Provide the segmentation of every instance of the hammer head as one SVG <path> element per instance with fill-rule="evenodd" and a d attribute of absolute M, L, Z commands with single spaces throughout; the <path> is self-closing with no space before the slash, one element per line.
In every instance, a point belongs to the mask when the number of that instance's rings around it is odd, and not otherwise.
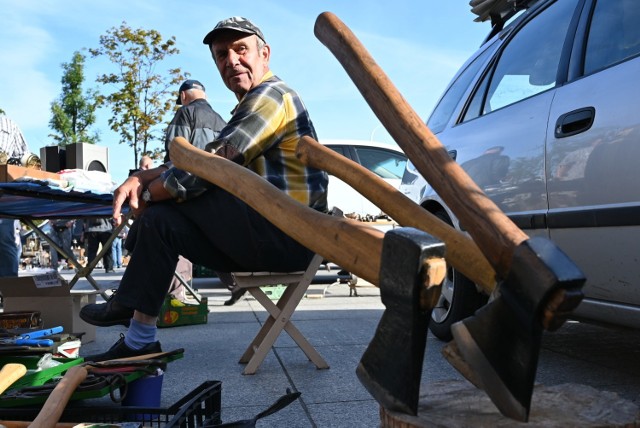
<path fill-rule="evenodd" d="M 476 379 L 504 416 L 527 422 L 537 367 L 543 324 L 559 326 L 559 317 L 547 324 L 544 319 L 548 304 L 552 301 L 563 312 L 555 314 L 563 318 L 579 304 L 583 296 L 581 290 L 585 280 L 584 276 L 574 263 L 551 241 L 541 238 L 530 238 L 516 248 L 508 276 L 499 286 L 497 297 L 471 317 L 453 325 L 452 332 L 458 348 L 464 359 L 474 372 Z M 560 302 L 555 298 L 560 292 L 562 297 Z"/>
<path fill-rule="evenodd" d="M 386 233 L 384 238 L 380 269 L 380 287 L 381 299 L 386 308 L 380 321 L 375 334 L 363 356 L 356 372 L 361 382 L 369 392 L 381 405 L 387 409 L 415 415 L 417 411 L 428 324 L 430 319 L 432 306 L 425 308 L 421 301 L 434 301 L 424 298 L 426 283 L 434 281 L 428 279 L 429 260 L 443 260 L 445 249 L 444 244 L 427 234 L 414 228 L 398 228 Z M 438 292 L 442 279 L 438 279 Z"/>

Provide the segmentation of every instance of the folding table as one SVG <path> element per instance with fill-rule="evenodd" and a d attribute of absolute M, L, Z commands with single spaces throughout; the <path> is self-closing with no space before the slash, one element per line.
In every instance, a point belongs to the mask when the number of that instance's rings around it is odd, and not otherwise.
<path fill-rule="evenodd" d="M 80 266 L 73 254 L 68 254 L 35 224 L 33 220 L 56 219 L 71 219 L 93 217 L 111 217 L 113 195 L 109 193 L 100 193 L 72 191 L 67 191 L 38 182 L 11 182 L 9 183 L 0 183 L 0 217 L 18 219 L 31 227 L 38 236 L 46 241 L 66 258 L 72 260 L 74 266 Z M 91 277 L 91 273 L 101 258 L 110 248 L 110 244 L 126 224 L 132 213 L 128 211 L 128 207 L 123 207 L 125 218 L 121 225 L 114 229 L 109 239 L 97 255 L 94 260 L 89 261 L 85 267 L 77 269 L 74 278 L 69 282 L 72 288 L 80 278 L 85 278 L 102 296 L 106 300 L 108 296 L 105 291 L 101 290 L 97 282 Z"/>

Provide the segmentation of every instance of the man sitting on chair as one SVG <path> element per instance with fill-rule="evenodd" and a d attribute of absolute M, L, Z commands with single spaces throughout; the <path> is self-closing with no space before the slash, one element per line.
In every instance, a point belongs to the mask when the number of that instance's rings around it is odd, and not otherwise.
<path fill-rule="evenodd" d="M 121 324 L 130 326 L 125 336 L 104 353 L 85 357 L 89 362 L 134 356 L 161 351 L 161 345 L 156 339 L 156 321 L 179 256 L 183 255 L 193 262 L 221 272 L 246 271 L 290 271 L 305 270 L 313 256 L 312 252 L 285 234 L 239 199 L 203 180 L 195 180 L 184 171 L 165 166 L 139 172 L 130 177 L 115 191 L 113 216 L 116 222 L 122 222 L 121 209 L 126 199 L 136 215 L 139 228 L 136 246 L 116 294 L 105 303 L 85 305 L 79 313 L 82 319 L 93 325 L 106 326 Z M 238 103 L 229 122 L 207 149 L 248 168 L 303 204 L 323 212 L 327 211 L 327 173 L 303 165 L 295 156 L 298 141 L 304 135 L 317 138 L 309 115 L 299 96 L 269 70 L 270 49 L 260 29 L 245 18 L 234 17 L 219 22 L 204 38 L 224 83 L 236 96 Z M 182 186 L 184 182 L 196 183 L 188 188 Z"/>

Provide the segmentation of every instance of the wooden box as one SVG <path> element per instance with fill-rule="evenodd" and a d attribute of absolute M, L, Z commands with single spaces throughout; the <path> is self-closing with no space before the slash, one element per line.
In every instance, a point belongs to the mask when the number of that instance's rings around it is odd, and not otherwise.
<path fill-rule="evenodd" d="M 49 172 L 32 168 L 28 168 L 20 166 L 4 164 L 5 165 L 0 165 L 0 182 L 11 182 L 22 177 L 31 177 L 37 179 L 47 179 L 60 180 L 60 174 Z"/>

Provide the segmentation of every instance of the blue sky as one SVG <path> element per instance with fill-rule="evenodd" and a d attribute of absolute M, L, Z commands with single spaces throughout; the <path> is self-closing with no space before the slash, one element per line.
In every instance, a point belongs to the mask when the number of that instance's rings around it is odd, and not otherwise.
<path fill-rule="evenodd" d="M 161 0 L 98 1 L 60 0 L 0 0 L 0 90 L 0 107 L 20 126 L 32 151 L 38 154 L 41 147 L 54 144 L 49 135 L 50 103 L 61 94 L 62 63 L 68 63 L 75 51 L 98 46 L 99 37 L 124 21 L 132 28 L 156 29 L 165 38 L 175 35 L 180 52 L 162 70 L 178 66 L 206 85 L 209 102 L 227 120 L 236 98 L 223 85 L 202 38 L 221 19 L 238 15 L 247 17 L 260 27 L 272 48 L 271 69 L 301 94 L 310 112 L 320 139 L 354 139 L 393 142 L 336 59 L 314 36 L 313 27 L 317 16 L 324 11 L 332 11 L 354 32 L 418 114 L 426 119 L 448 82 L 462 63 L 475 51 L 489 31 L 489 23 L 475 23 L 467 0 L 396 0 L 392 2 L 369 0 L 245 0 L 188 0 L 180 2 Z M 102 109 L 96 127 L 100 132 L 101 144 L 109 148 L 110 171 L 115 182 L 123 181 L 134 162 L 133 149 L 124 144 L 118 144 L 119 136 L 109 130 L 107 123 L 109 110 Z M 95 77 L 111 64 L 87 57 L 85 88 L 96 88 Z"/>

